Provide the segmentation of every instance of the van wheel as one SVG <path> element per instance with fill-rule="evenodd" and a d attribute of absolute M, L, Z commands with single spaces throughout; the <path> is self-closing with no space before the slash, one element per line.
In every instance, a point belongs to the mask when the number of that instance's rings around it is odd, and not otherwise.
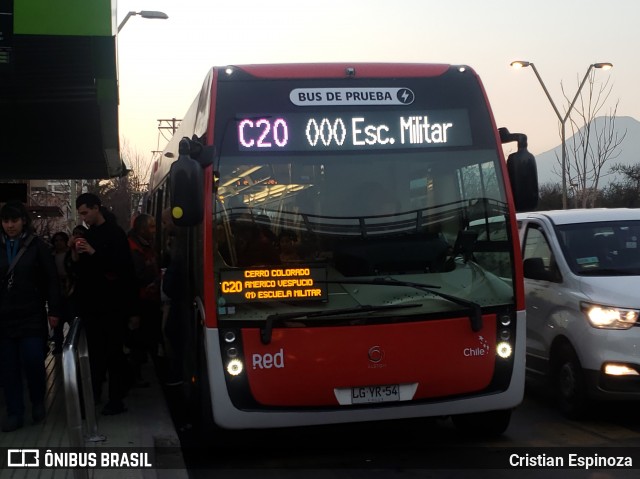
<path fill-rule="evenodd" d="M 473 437 L 492 438 L 502 435 L 506 430 L 510 422 L 511 414 L 511 410 L 497 410 L 492 411 L 459 415 L 452 416 L 452 420 L 459 432 L 466 436 Z"/>
<path fill-rule="evenodd" d="M 556 363 L 554 386 L 559 406 L 564 415 L 572 419 L 577 419 L 583 417 L 588 410 L 589 402 L 584 374 L 578 358 L 575 352 L 571 346 L 565 344 L 560 351 Z"/>

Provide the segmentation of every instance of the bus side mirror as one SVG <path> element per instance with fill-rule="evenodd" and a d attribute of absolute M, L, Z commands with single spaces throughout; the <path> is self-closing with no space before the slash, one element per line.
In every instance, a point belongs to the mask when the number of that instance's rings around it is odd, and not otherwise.
<path fill-rule="evenodd" d="M 518 145 L 518 150 L 514 153 L 510 154 L 507 159 L 507 168 L 512 190 L 515 206 L 517 212 L 522 212 L 535 210 L 537 206 L 539 195 L 537 168 L 534 156 L 527 149 L 527 137 L 523 134 L 510 134 L 506 128 L 500 128 L 500 135 L 502 143 L 513 141 L 517 141 Z"/>
<path fill-rule="evenodd" d="M 190 156 L 191 143 L 187 138 L 183 138 L 180 143 L 178 159 L 171 165 L 169 174 L 171 215 L 175 226 L 193 226 L 198 224 L 202 221 L 204 212 L 204 175 L 202 165 Z"/>
<path fill-rule="evenodd" d="M 519 148 L 517 152 L 510 154 L 507 160 L 507 167 L 512 188 L 516 211 L 518 212 L 531 211 L 536 209 L 539 195 L 538 190 L 538 183 L 537 168 L 534 156 L 526 148 L 521 149 Z"/>

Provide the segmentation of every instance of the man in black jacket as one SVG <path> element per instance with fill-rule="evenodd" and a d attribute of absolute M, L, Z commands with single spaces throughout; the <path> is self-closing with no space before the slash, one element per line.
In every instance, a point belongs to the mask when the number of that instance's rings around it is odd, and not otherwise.
<path fill-rule="evenodd" d="M 136 303 L 137 291 L 135 281 L 135 272 L 125 232 L 117 224 L 112 214 L 102 206 L 99 197 L 90 193 L 84 193 L 77 198 L 76 203 L 78 214 L 88 228 L 85 238 L 78 239 L 72 248 L 73 267 L 76 273 L 77 280 L 75 294 L 76 308 L 86 327 L 87 338 L 95 399 L 100 400 L 102 381 L 108 376 L 108 400 L 101 413 L 107 415 L 119 414 L 127 410 L 123 402 L 129 383 L 123 347 L 128 320 L 136 311 Z"/>

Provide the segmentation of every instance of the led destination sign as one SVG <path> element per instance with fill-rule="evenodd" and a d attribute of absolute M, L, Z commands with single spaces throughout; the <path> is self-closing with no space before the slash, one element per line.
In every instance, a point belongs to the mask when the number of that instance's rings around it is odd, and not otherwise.
<path fill-rule="evenodd" d="M 308 113 L 239 115 L 237 122 L 237 142 L 239 151 L 312 151 L 335 150 L 362 150 L 404 148 L 430 148 L 460 146 L 467 146 L 471 144 L 471 134 L 467 111 L 460 109 L 455 110 L 370 112 L 327 113 L 323 112 Z"/>
<path fill-rule="evenodd" d="M 327 300 L 326 281 L 326 269 L 322 268 L 293 267 L 281 268 L 283 267 L 272 268 L 221 270 L 220 275 L 220 289 L 222 297 L 229 303 L 262 302 L 266 301 Z"/>

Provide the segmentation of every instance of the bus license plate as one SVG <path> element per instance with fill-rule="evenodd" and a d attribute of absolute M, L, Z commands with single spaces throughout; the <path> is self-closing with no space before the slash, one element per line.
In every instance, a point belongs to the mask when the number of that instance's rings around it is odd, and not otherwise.
<path fill-rule="evenodd" d="M 392 385 L 371 386 L 355 387 L 351 388 L 351 396 L 352 404 L 359 404 L 374 403 L 398 401 L 400 400 L 399 385 L 396 384 Z"/>

